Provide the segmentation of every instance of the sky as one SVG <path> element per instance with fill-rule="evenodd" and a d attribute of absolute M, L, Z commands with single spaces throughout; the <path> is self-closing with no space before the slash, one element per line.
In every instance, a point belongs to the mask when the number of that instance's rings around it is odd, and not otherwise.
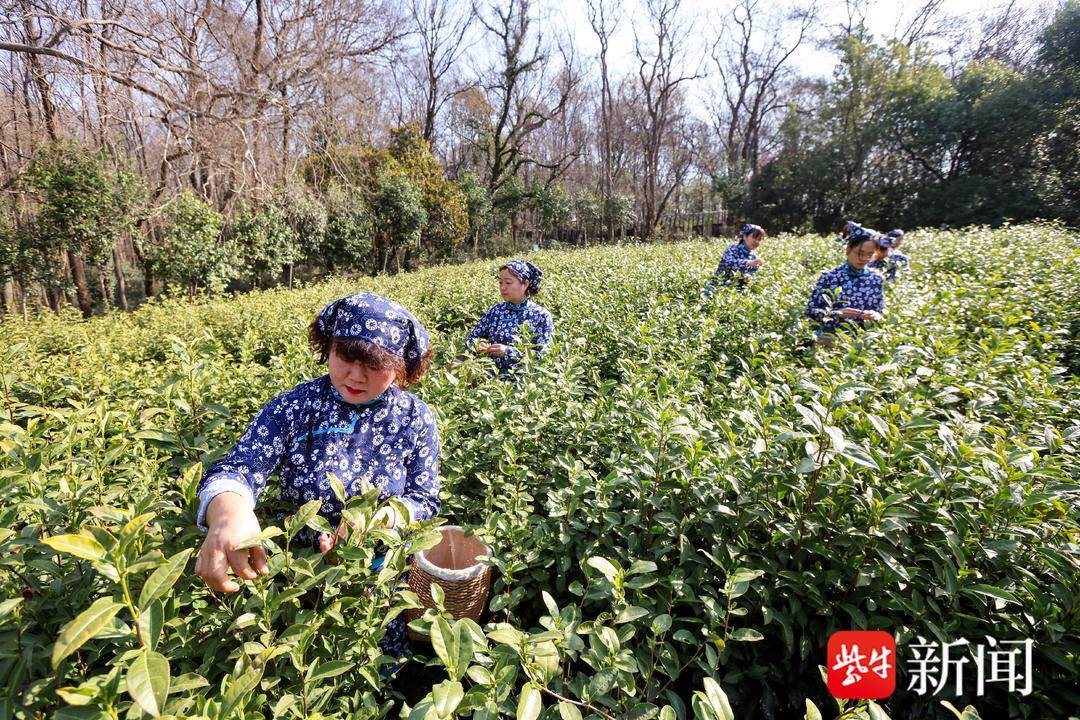
<path fill-rule="evenodd" d="M 599 51 L 599 45 L 589 25 L 585 0 L 570 0 L 560 3 L 557 9 L 548 11 L 546 22 L 551 30 L 564 29 L 572 34 L 578 53 L 594 57 Z M 868 28 L 878 38 L 892 37 L 903 30 L 915 13 L 926 2 L 873 0 L 868 5 L 866 16 Z M 615 74 L 633 67 L 633 26 L 649 32 L 638 0 L 622 0 L 626 9 L 617 33 L 611 44 L 610 56 Z M 702 47 L 713 42 L 720 32 L 722 17 L 733 6 L 730 0 L 683 0 L 684 11 L 693 22 L 693 32 Z M 815 42 L 804 43 L 796 57 L 796 66 L 806 76 L 829 77 L 835 64 L 835 56 L 826 49 L 814 47 Z M 821 14 L 814 33 L 819 42 L 829 36 L 829 27 L 846 23 L 846 3 L 842 0 L 818 0 Z M 990 9 L 1004 6 L 1008 0 L 944 0 L 941 13 L 948 16 L 976 17 Z M 760 0 L 762 12 L 770 12 L 778 6 L 790 7 L 791 0 Z M 1017 6 L 1029 8 L 1039 4 L 1041 0 L 1016 0 Z M 699 59 L 704 53 L 700 49 L 697 53 Z"/>

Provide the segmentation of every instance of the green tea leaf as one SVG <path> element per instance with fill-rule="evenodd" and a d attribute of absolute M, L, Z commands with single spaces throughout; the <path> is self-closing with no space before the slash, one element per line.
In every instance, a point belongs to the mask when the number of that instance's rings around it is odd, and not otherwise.
<path fill-rule="evenodd" d="M 106 554 L 105 548 L 94 538 L 82 535 L 69 534 L 49 537 L 42 540 L 42 542 L 57 551 L 76 556 L 82 559 L 94 561 L 100 561 L 104 559 Z"/>
<path fill-rule="evenodd" d="M 738 628 L 732 632 L 731 638 L 736 641 L 747 642 L 753 642 L 762 640 L 764 637 L 759 631 L 749 628 Z"/>
<path fill-rule="evenodd" d="M 334 660 L 321 663 L 314 667 L 308 677 L 306 682 L 312 685 L 323 680 L 335 677 L 344 673 L 353 668 L 354 664 L 350 662 L 339 660 Z"/>
<path fill-rule="evenodd" d="M 567 702 L 560 701 L 558 704 L 559 713 L 562 720 L 582 720 L 582 714 L 576 706 Z"/>
<path fill-rule="evenodd" d="M 127 672 L 127 689 L 129 694 L 142 710 L 154 717 L 159 717 L 161 713 L 170 690 L 170 667 L 168 659 L 159 653 L 144 649 L 136 658 Z"/>
<path fill-rule="evenodd" d="M 259 534 L 245 540 L 236 546 L 236 550 L 240 550 L 247 549 L 262 545 L 263 542 L 283 534 L 282 530 L 274 525 L 266 528 Z"/>
<path fill-rule="evenodd" d="M 1008 591 L 998 587 L 984 584 L 976 584 L 969 587 L 964 588 L 964 592 L 981 594 L 1016 604 L 1021 604 L 1019 599 L 1015 595 Z"/>
<path fill-rule="evenodd" d="M 195 548 L 189 548 L 174 555 L 165 563 L 157 568 L 146 581 L 140 593 L 138 605 L 140 610 L 145 609 L 153 601 L 163 596 L 170 591 L 184 571 L 187 563 Z"/>
<path fill-rule="evenodd" d="M 596 556 L 592 556 L 585 562 L 590 566 L 602 573 L 610 582 L 615 583 L 618 571 L 614 565 L 608 560 L 602 557 Z"/>
<path fill-rule="evenodd" d="M 542 709 L 542 701 L 540 692 L 536 687 L 531 684 L 526 684 L 523 688 L 518 703 L 516 715 L 516 720 L 535 720 L 539 716 Z"/>
<path fill-rule="evenodd" d="M 124 606 L 111 598 L 99 598 L 93 604 L 64 626 L 59 635 L 54 646 L 52 656 L 52 668 L 57 668 L 62 660 L 77 650 L 87 641 L 92 638 L 101 630 L 107 626 L 116 615 Z"/>
<path fill-rule="evenodd" d="M 335 474 L 327 472 L 327 475 L 332 492 L 339 502 L 344 504 L 347 499 L 347 494 L 343 483 Z"/>
<path fill-rule="evenodd" d="M 460 682 L 447 680 L 436 685 L 432 689 L 432 695 L 434 702 L 434 708 L 439 718 L 450 718 L 460 704 L 464 696 L 464 691 Z"/>
<path fill-rule="evenodd" d="M 286 537 L 290 540 L 295 537 L 298 532 L 308 525 L 311 520 L 317 516 L 322 506 L 322 499 L 316 499 L 308 502 L 301 506 L 297 513 L 288 520 Z"/>

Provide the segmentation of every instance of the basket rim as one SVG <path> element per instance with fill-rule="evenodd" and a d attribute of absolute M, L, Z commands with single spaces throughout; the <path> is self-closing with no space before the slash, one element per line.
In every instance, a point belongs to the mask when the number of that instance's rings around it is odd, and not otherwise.
<path fill-rule="evenodd" d="M 427 559 L 427 550 L 421 550 L 414 555 L 414 566 L 431 576 L 444 581 L 465 582 L 475 579 L 489 567 L 485 564 L 478 562 L 468 567 L 457 570 L 450 570 L 436 566 Z M 444 525 L 436 528 L 440 533 L 451 530 L 457 530 L 467 535 L 467 529 L 458 525 Z M 484 552 L 476 557 L 489 558 L 493 556 L 492 548 L 484 541 L 476 538 L 483 546 Z"/>

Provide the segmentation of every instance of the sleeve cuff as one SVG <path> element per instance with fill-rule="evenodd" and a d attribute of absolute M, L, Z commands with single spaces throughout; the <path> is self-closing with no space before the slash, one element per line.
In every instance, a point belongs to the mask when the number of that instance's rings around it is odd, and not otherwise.
<path fill-rule="evenodd" d="M 255 501 L 250 488 L 239 476 L 231 475 L 220 475 L 206 483 L 199 492 L 199 506 L 197 514 L 196 523 L 200 530 L 204 532 L 208 531 L 205 521 L 206 511 L 211 501 L 220 494 L 227 492 L 232 492 L 239 495 L 254 509 Z"/>
<path fill-rule="evenodd" d="M 408 508 L 410 517 L 410 522 L 416 522 L 428 519 L 428 514 L 423 506 L 410 498 L 400 495 L 397 499 Z"/>

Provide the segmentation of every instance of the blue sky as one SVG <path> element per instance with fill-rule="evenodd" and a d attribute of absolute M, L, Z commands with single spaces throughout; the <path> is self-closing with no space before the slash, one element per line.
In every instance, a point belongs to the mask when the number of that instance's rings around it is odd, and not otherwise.
<path fill-rule="evenodd" d="M 565 28 L 571 32 L 579 54 L 595 56 L 600 48 L 590 28 L 584 0 L 571 0 L 563 3 L 552 3 L 541 11 L 550 29 Z M 868 27 L 879 38 L 892 37 L 905 27 L 923 2 L 877 0 L 869 3 L 866 15 Z M 683 0 L 684 13 L 693 21 L 695 38 L 698 42 L 697 57 L 701 56 L 705 45 L 716 37 L 722 14 L 732 3 L 714 0 Z M 613 39 L 611 53 L 613 68 L 627 70 L 633 66 L 633 24 L 644 25 L 644 14 L 640 9 L 638 0 L 622 0 L 626 8 L 617 36 Z M 806 43 L 799 53 L 796 63 L 804 75 L 829 76 L 834 64 L 834 57 L 826 50 L 813 48 L 813 43 Z M 1007 0 L 945 0 L 941 13 L 950 16 L 972 17 L 1007 4 Z M 846 3 L 838 0 L 820 0 L 821 14 L 816 33 L 819 39 L 829 36 L 828 28 L 844 22 L 846 15 Z M 1017 6 L 1029 8 L 1039 4 L 1039 0 L 1018 0 Z M 777 7 L 785 4 L 761 0 L 762 9 Z"/>

